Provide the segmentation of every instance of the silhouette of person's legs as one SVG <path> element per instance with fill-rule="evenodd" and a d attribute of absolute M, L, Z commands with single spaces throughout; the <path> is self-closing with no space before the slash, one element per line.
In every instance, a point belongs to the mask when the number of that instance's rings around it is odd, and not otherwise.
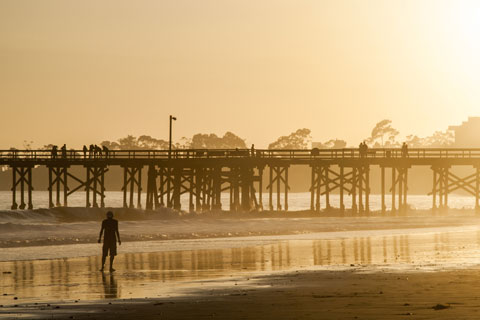
<path fill-rule="evenodd" d="M 104 271 L 106 259 L 107 255 L 110 255 L 110 271 L 115 271 L 114 267 L 113 269 L 113 264 L 116 253 L 116 247 L 117 246 L 113 245 L 104 244 L 102 252 L 102 266 L 100 270 L 100 271 Z"/>
<path fill-rule="evenodd" d="M 106 259 L 106 255 L 102 255 L 102 266 L 100 270 L 100 271 L 104 271 L 104 267 Z"/>
<path fill-rule="evenodd" d="M 110 271 L 115 271 L 115 269 L 113 267 L 114 257 L 115 257 L 114 255 L 110 255 Z"/>

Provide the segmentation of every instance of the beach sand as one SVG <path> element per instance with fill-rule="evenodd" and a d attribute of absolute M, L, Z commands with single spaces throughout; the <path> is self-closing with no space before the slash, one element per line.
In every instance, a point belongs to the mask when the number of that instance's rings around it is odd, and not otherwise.
<path fill-rule="evenodd" d="M 51 319 L 336 319 L 479 319 L 480 301 L 477 296 L 480 286 L 480 230 L 477 216 L 417 217 L 301 218 L 290 222 L 284 218 L 243 219 L 237 223 L 243 227 L 250 226 L 250 232 L 267 232 L 272 225 L 298 227 L 287 235 L 270 235 L 238 237 L 126 242 L 119 248 L 121 253 L 116 260 L 116 273 L 99 273 L 99 256 L 81 254 L 98 251 L 97 245 L 88 243 L 56 246 L 2 248 L 2 254 L 15 253 L 21 257 L 39 255 L 36 260 L 16 259 L 0 262 L 0 318 Z M 228 232 L 239 230 L 234 218 L 220 221 L 198 220 L 205 235 L 229 228 Z M 194 228 L 188 220 L 171 221 L 169 232 Z M 67 252 L 77 252 L 71 257 L 63 258 Z"/>

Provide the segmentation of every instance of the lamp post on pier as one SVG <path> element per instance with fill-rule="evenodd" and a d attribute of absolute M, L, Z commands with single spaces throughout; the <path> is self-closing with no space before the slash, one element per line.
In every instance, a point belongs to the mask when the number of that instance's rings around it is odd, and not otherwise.
<path fill-rule="evenodd" d="M 172 121 L 178 120 L 174 117 L 171 115 L 170 114 L 169 121 L 169 152 L 168 156 L 169 160 L 171 158 L 172 144 Z"/>

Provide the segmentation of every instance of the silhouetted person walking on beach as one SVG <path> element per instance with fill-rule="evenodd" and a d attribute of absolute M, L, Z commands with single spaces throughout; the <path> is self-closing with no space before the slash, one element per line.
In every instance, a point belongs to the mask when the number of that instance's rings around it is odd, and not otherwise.
<path fill-rule="evenodd" d="M 107 213 L 107 219 L 103 220 L 101 230 L 99 236 L 98 243 L 101 243 L 102 233 L 104 232 L 104 240 L 102 252 L 102 266 L 100 271 L 104 271 L 104 268 L 107 255 L 110 255 L 110 271 L 112 272 L 116 270 L 112 268 L 114 259 L 117 253 L 116 243 L 118 238 L 119 245 L 121 245 L 121 242 L 118 227 L 118 221 L 113 218 L 113 212 L 109 211 Z"/>

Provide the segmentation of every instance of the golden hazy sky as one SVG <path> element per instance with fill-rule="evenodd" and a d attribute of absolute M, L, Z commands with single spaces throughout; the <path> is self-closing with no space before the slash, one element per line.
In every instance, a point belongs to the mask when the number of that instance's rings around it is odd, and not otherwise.
<path fill-rule="evenodd" d="M 71 147 L 119 138 L 128 134 L 168 138 L 168 114 L 178 116 L 173 137 L 191 136 L 197 132 L 222 134 L 229 129 L 259 147 L 264 147 L 278 137 L 303 127 L 311 128 L 314 141 L 342 138 L 354 145 L 367 136 L 377 121 L 388 118 L 404 136 L 411 133 L 423 136 L 461 122 L 471 115 L 480 115 L 480 1 L 402 0 L 164 0 L 141 1 L 103 0 L 0 0 L 0 147 L 22 146 L 24 140 L 33 140 L 36 146 L 67 143 Z"/>

